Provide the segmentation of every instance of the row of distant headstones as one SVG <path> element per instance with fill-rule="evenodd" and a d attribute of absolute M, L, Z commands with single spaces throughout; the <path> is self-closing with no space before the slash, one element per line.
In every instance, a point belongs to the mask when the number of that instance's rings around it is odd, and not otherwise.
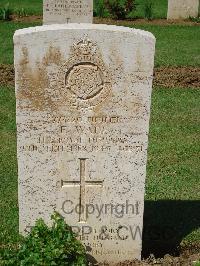
<path fill-rule="evenodd" d="M 63 23 L 92 23 L 93 15 L 93 0 L 82 0 L 80 4 L 75 3 L 72 0 L 70 5 L 68 0 L 55 2 L 51 0 L 44 0 L 43 5 L 43 16 L 44 24 Z M 192 17 L 197 17 L 198 15 L 199 4 L 199 0 L 168 0 L 168 10 L 167 19 L 181 19 Z"/>

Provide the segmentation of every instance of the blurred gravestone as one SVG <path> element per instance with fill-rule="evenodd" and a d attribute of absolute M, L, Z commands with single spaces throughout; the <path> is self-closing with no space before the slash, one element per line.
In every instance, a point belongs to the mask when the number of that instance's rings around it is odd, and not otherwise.
<path fill-rule="evenodd" d="M 54 24 L 75 23 L 92 23 L 93 19 L 93 1 L 91 0 L 43 0 L 43 24 Z"/>
<path fill-rule="evenodd" d="M 191 17 L 197 17 L 198 15 L 199 4 L 199 0 L 168 0 L 168 10 L 167 19 L 185 19 Z"/>

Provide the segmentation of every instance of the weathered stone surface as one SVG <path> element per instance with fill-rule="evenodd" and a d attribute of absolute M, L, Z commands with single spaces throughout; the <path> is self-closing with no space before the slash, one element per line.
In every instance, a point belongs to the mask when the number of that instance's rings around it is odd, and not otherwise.
<path fill-rule="evenodd" d="M 79 232 L 80 239 L 85 243 L 90 257 L 99 262 L 106 261 L 112 263 L 140 257 L 142 242 L 141 235 L 143 224 L 144 192 L 146 169 L 148 137 L 155 41 L 151 33 L 123 27 L 86 24 L 66 24 L 39 27 L 19 30 L 14 35 L 15 54 L 16 88 L 17 110 L 18 164 L 19 182 L 19 200 L 20 232 L 24 233 L 33 225 L 36 219 L 40 217 L 49 223 L 51 214 L 55 210 L 62 214 L 70 225 L 75 226 L 74 230 Z M 80 205 L 83 211 L 79 214 Z"/>
<path fill-rule="evenodd" d="M 168 10 L 167 19 L 183 19 L 191 17 L 196 17 L 198 16 L 199 0 L 168 0 Z"/>
<path fill-rule="evenodd" d="M 55 24 L 74 23 L 92 23 L 93 19 L 93 0 L 43 0 L 43 24 Z"/>

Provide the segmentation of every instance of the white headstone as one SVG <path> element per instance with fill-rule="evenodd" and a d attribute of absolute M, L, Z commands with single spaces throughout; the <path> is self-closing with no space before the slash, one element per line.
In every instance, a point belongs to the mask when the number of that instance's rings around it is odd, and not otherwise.
<path fill-rule="evenodd" d="M 196 17 L 198 16 L 199 0 L 168 0 L 168 10 L 167 19 L 185 19 L 191 17 Z"/>
<path fill-rule="evenodd" d="M 74 227 L 74 231 L 79 231 L 80 238 L 87 247 L 89 255 L 99 262 L 105 261 L 112 263 L 140 257 L 142 244 L 143 213 L 150 109 L 154 60 L 155 40 L 152 34 L 144 31 L 114 26 L 85 24 L 63 24 L 18 30 L 14 35 L 16 82 L 18 159 L 19 187 L 19 204 L 20 232 L 24 233 L 35 223 L 36 218 L 42 218 L 49 224 L 50 216 L 55 210 L 65 217 L 67 223 Z M 82 212 L 78 213 L 81 205 Z"/>
<path fill-rule="evenodd" d="M 74 23 L 92 23 L 93 19 L 93 0 L 43 0 L 43 24 L 55 24 Z"/>

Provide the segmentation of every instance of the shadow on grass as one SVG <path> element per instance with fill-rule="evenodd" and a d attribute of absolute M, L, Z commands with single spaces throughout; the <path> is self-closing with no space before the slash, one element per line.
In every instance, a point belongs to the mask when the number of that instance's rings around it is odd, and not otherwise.
<path fill-rule="evenodd" d="M 186 201 L 164 200 L 160 200 L 158 201 L 145 201 L 144 220 L 143 243 L 143 248 L 142 257 L 147 258 L 150 254 L 154 254 L 156 258 L 157 257 L 162 257 L 166 254 L 175 255 L 173 256 L 179 255 L 179 251 L 178 247 L 185 236 L 189 235 L 191 232 L 200 227 L 200 201 Z"/>

